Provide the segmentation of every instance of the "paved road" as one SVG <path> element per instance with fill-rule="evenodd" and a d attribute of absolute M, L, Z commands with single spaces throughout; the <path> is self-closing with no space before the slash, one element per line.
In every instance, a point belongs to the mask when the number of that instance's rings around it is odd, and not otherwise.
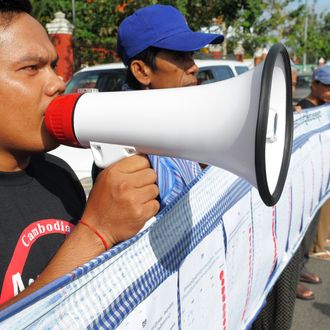
<path fill-rule="evenodd" d="M 306 301 L 298 299 L 296 301 L 293 322 L 291 330 L 330 330 L 330 261 L 323 261 L 312 259 L 310 259 L 307 266 L 308 270 L 317 274 L 322 278 L 323 283 L 318 285 L 312 285 L 308 286 L 314 291 L 315 296 L 315 300 L 310 301 Z"/>

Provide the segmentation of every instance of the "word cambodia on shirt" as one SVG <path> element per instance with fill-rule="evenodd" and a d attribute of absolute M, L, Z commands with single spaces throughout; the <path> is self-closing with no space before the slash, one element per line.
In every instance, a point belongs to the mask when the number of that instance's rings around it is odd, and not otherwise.
<path fill-rule="evenodd" d="M 84 191 L 75 175 L 68 165 L 57 157 L 47 154 L 32 157 L 30 165 L 24 171 L 9 173 L 0 172 L 0 210 L 0 276 L 1 290 L 0 303 L 5 302 L 22 291 L 36 279 L 49 262 L 81 216 L 85 203 Z"/>

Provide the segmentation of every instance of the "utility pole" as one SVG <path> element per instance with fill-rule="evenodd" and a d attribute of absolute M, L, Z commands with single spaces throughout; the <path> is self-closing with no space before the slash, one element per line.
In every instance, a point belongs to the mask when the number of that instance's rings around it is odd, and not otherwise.
<path fill-rule="evenodd" d="M 304 29 L 304 45 L 303 62 L 303 71 L 306 71 L 306 62 L 307 58 L 306 49 L 307 40 L 308 22 L 308 0 L 306 0 L 305 3 L 305 12 Z"/>
<path fill-rule="evenodd" d="M 76 16 L 75 5 L 75 0 L 72 0 L 72 22 L 75 27 Z"/>

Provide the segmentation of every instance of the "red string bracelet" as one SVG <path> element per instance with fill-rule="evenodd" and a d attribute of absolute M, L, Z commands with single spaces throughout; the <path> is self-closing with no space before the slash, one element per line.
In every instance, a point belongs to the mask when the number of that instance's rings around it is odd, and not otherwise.
<path fill-rule="evenodd" d="M 101 240 L 104 246 L 106 251 L 110 248 L 109 247 L 106 241 L 99 231 L 91 226 L 89 224 L 82 220 L 79 221 L 81 222 L 78 222 L 86 226 L 87 227 L 97 235 Z"/>

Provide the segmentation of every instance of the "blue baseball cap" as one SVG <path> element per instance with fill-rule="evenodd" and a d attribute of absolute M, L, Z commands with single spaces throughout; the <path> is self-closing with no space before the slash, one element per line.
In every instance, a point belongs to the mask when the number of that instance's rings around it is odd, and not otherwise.
<path fill-rule="evenodd" d="M 138 10 L 133 14 L 124 19 L 119 27 L 117 43 L 117 51 L 126 65 L 131 57 L 133 57 L 151 46 L 174 51 L 195 51 L 200 49 L 209 44 L 218 44 L 222 42 L 224 38 L 222 34 L 213 34 L 197 32 L 193 32 L 189 27 L 183 15 L 177 9 L 172 6 L 166 5 L 151 5 Z"/>
<path fill-rule="evenodd" d="M 325 85 L 330 85 L 330 65 L 326 65 L 314 70 L 313 75 L 313 80 L 318 81 Z"/>

